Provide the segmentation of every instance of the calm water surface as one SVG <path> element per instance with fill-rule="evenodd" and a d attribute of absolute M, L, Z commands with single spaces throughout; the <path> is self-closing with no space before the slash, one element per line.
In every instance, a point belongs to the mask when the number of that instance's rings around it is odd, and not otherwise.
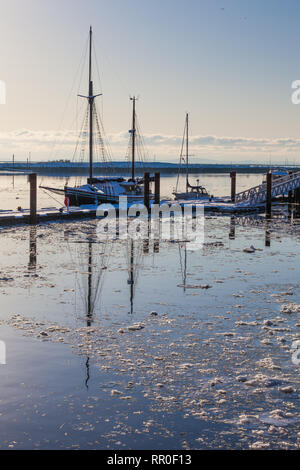
<path fill-rule="evenodd" d="M 45 224 L 38 227 L 5 228 L 0 231 L 0 292 L 1 298 L 0 339 L 6 343 L 6 365 L 0 365 L 0 449 L 63 448 L 127 449 L 298 448 L 300 427 L 299 400 L 299 367 L 292 359 L 292 343 L 299 338 L 299 277 L 300 231 L 297 219 L 276 219 L 267 223 L 262 217 L 233 219 L 207 216 L 205 220 L 205 245 L 195 252 L 183 243 L 146 241 L 100 241 L 96 235 L 96 221 Z M 15 191 L 11 187 L 11 177 L 0 177 L 2 207 L 26 206 L 27 183 L 24 177 L 15 177 Z M 203 177 L 203 184 L 218 196 L 229 193 L 229 176 L 207 176 Z M 240 190 L 259 182 L 261 175 L 238 176 Z M 164 178 L 162 184 L 165 195 L 173 188 L 175 178 Z M 51 206 L 48 196 L 39 194 L 41 207 Z M 253 253 L 243 252 L 251 245 L 258 249 Z M 58 186 L 64 180 L 52 179 Z"/>
<path fill-rule="evenodd" d="M 19 206 L 25 208 L 29 208 L 29 186 L 27 176 L 6 176 L 0 175 L 0 209 L 6 209 L 15 210 Z M 201 184 L 206 187 L 209 193 L 218 196 L 230 195 L 230 176 L 221 174 L 208 175 L 191 175 L 191 182 L 196 184 L 197 178 Z M 39 190 L 38 197 L 38 207 L 56 207 L 63 206 L 64 198 L 57 195 L 46 192 L 43 190 Z M 242 174 L 237 176 L 237 191 L 241 191 L 253 186 L 261 183 L 264 177 L 262 174 L 252 174 L 246 175 Z M 177 177 L 173 175 L 168 177 L 165 176 L 161 178 L 161 198 L 170 198 L 176 185 Z M 58 177 L 38 176 L 38 185 L 42 185 L 52 187 L 63 188 L 67 181 L 65 177 Z M 77 178 L 73 177 L 68 180 L 69 185 L 85 183 L 87 178 Z M 184 190 L 184 178 L 180 178 L 179 182 L 181 190 Z"/>

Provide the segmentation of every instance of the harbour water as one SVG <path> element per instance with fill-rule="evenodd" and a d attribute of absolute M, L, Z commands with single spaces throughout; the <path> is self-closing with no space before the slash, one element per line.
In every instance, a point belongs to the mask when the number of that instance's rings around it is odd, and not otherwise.
<path fill-rule="evenodd" d="M 5 449 L 201 449 L 298 448 L 300 432 L 299 395 L 300 390 L 297 351 L 300 332 L 299 278 L 300 226 L 297 217 L 277 217 L 267 222 L 263 217 L 231 217 L 207 215 L 205 219 L 204 246 L 195 251 L 189 250 L 188 243 L 146 240 L 98 240 L 95 220 L 65 223 L 48 223 L 35 227 L 3 228 L 0 233 L 0 291 L 1 295 L 0 338 L 6 345 L 6 364 L 0 365 L 0 448 Z M 29 194 L 26 176 L 14 176 L 14 189 L 11 176 L 0 176 L 1 209 L 28 207 Z M 213 195 L 222 196 L 230 193 L 229 175 L 205 175 L 200 181 Z M 237 190 L 242 190 L 261 182 L 263 175 L 238 175 Z M 38 207 L 64 205 L 59 197 L 54 200 L 39 190 Z M 162 178 L 162 196 L 169 197 L 177 178 Z M 54 185 L 64 186 L 65 178 L 46 178 Z M 253 245 L 256 251 L 243 251 Z"/>
<path fill-rule="evenodd" d="M 0 175 L 0 196 L 1 200 L 0 205 L 0 209 L 7 209 L 14 210 L 18 207 L 29 208 L 29 190 L 28 177 L 23 175 L 12 176 Z M 215 196 L 222 196 L 230 194 L 230 177 L 226 174 L 207 174 L 199 175 L 195 174 L 190 177 L 191 182 L 197 181 L 198 177 L 202 185 L 206 187 L 209 193 Z M 38 197 L 38 208 L 48 207 L 52 206 L 56 207 L 63 206 L 64 198 L 50 193 L 43 190 L 39 190 Z M 237 191 L 242 191 L 256 185 L 261 183 L 264 177 L 264 174 L 239 174 L 237 180 Z M 161 177 L 161 197 L 169 199 L 176 186 L 177 177 L 173 175 Z M 51 187 L 63 188 L 67 181 L 67 177 L 58 177 L 38 176 L 38 185 L 50 186 Z M 68 179 L 69 186 L 86 182 L 86 177 L 72 177 Z M 180 186 L 183 190 L 185 182 L 183 175 L 180 178 Z"/>

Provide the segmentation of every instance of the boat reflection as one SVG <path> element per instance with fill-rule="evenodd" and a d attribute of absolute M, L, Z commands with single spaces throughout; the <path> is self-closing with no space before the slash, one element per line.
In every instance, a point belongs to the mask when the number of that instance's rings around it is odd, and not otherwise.
<path fill-rule="evenodd" d="M 29 229 L 29 255 L 28 270 L 29 272 L 36 271 L 37 263 L 37 227 L 32 225 Z"/>

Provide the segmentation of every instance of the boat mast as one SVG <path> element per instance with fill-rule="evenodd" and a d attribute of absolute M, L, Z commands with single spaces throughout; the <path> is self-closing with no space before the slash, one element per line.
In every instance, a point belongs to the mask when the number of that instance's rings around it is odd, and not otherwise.
<path fill-rule="evenodd" d="M 135 104 L 137 99 L 134 95 L 131 99 L 133 103 L 133 108 L 132 123 L 132 127 L 131 131 L 132 135 L 132 166 L 131 177 L 133 181 L 135 178 L 135 147 L 136 125 L 136 121 Z"/>
<path fill-rule="evenodd" d="M 93 115 L 94 99 L 93 92 L 92 69 L 92 27 L 90 27 L 90 33 L 89 56 L 89 95 L 88 93 L 89 98 L 90 120 L 89 125 L 90 123 L 89 134 L 89 167 L 90 165 L 89 171 L 90 183 L 92 183 L 93 173 Z"/>
<path fill-rule="evenodd" d="M 93 95 L 93 91 L 92 70 L 92 26 L 90 26 L 89 39 L 89 89 L 88 96 L 78 95 L 79 96 L 88 99 L 89 107 L 89 179 L 89 183 L 92 184 L 93 172 L 93 123 L 94 105 L 94 101 L 97 96 L 101 96 L 102 94 Z"/>
<path fill-rule="evenodd" d="M 188 141 L 189 137 L 189 116 L 187 112 L 186 117 L 186 192 L 188 192 L 188 182 L 189 164 L 189 145 Z"/>

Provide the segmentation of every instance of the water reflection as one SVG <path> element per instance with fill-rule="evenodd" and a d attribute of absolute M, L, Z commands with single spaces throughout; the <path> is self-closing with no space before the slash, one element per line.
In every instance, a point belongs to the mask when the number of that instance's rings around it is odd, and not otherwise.
<path fill-rule="evenodd" d="M 266 220 L 265 231 L 265 245 L 266 247 L 270 247 L 271 245 L 271 236 L 270 225 L 270 221 L 268 220 Z"/>
<path fill-rule="evenodd" d="M 111 250 L 110 242 L 107 240 L 103 242 L 98 242 L 96 238 L 96 234 L 95 229 L 81 240 L 76 237 L 73 241 L 68 230 L 64 232 L 64 239 L 67 242 L 72 264 L 75 268 L 75 311 L 79 311 L 79 318 L 83 318 L 86 328 L 92 327 L 95 315 L 101 311 L 101 296 L 105 274 L 109 261 Z M 90 376 L 90 358 L 87 354 L 85 364 L 85 385 L 88 390 Z M 89 336 L 92 332 L 87 330 L 86 334 Z"/>
<path fill-rule="evenodd" d="M 35 226 L 31 226 L 29 230 L 29 257 L 28 270 L 31 271 L 36 271 L 37 263 L 37 227 Z"/>
<path fill-rule="evenodd" d="M 147 272 L 144 280 L 139 278 L 143 267 L 144 261 L 156 254 L 162 249 L 163 259 L 166 259 L 166 252 L 170 250 L 170 258 L 175 253 L 175 259 L 171 260 L 176 266 L 170 265 L 178 280 L 178 271 L 180 267 L 182 281 L 180 291 L 186 293 L 191 291 L 193 272 L 189 270 L 197 258 L 198 268 L 200 264 L 207 269 L 208 263 L 199 261 L 202 253 L 189 255 L 189 245 L 181 241 L 177 245 L 165 243 L 160 247 L 160 238 L 153 240 L 148 238 L 120 240 L 99 240 L 93 222 L 89 224 L 80 224 L 68 225 L 68 229 L 64 231 L 65 244 L 68 248 L 71 260 L 67 262 L 67 269 L 72 268 L 75 274 L 75 287 L 72 296 L 75 300 L 75 314 L 81 327 L 88 327 L 84 334 L 85 338 L 93 333 L 87 329 L 94 325 L 95 317 L 101 320 L 104 283 L 108 291 L 104 305 L 110 304 L 110 298 L 114 287 L 118 289 L 123 286 L 123 296 L 125 289 L 126 301 L 122 303 L 126 305 L 125 316 L 127 312 L 131 315 L 138 311 L 137 303 L 141 296 L 136 296 L 140 281 L 140 288 L 149 278 Z M 238 216 L 222 217 L 207 220 L 207 231 L 213 226 L 216 231 L 210 233 L 213 242 L 208 244 L 212 251 L 217 251 L 216 247 L 221 246 L 220 238 L 223 244 L 229 240 L 243 239 L 246 231 L 249 240 L 251 233 L 260 233 L 260 237 L 267 247 L 276 244 L 275 235 L 271 240 L 271 235 L 274 231 L 273 223 L 277 223 L 273 213 L 273 220 L 267 220 L 261 215 L 242 217 Z M 28 227 L 29 243 L 29 262 L 26 253 L 25 267 L 28 261 L 28 269 L 34 274 L 37 268 L 37 227 Z M 91 375 L 91 364 L 89 355 L 84 357 L 85 377 L 83 383 L 88 389 Z M 148 287 L 146 297 L 152 295 L 150 282 Z M 285 225 L 292 223 L 292 218 L 290 222 L 285 217 Z M 239 230 L 239 226 L 245 227 L 245 231 Z M 39 243 L 45 243 L 43 236 Z M 170 246 L 174 246 L 172 254 Z M 113 256 L 113 264 L 109 263 Z M 119 265 L 116 270 L 115 264 Z M 176 280 L 171 281 L 177 284 Z M 217 232 L 221 228 L 222 232 Z M 144 298 L 140 301 L 144 303 Z"/>
<path fill-rule="evenodd" d="M 231 217 L 230 221 L 230 225 L 229 238 L 231 240 L 235 240 L 235 217 Z"/>
<path fill-rule="evenodd" d="M 186 243 L 184 243 L 178 245 L 179 251 L 180 269 L 181 269 L 182 283 L 183 291 L 186 292 L 187 269 L 187 250 Z"/>
<path fill-rule="evenodd" d="M 265 217 L 257 215 L 249 216 L 234 216 L 230 218 L 229 239 L 234 241 L 236 238 L 236 226 L 239 225 L 243 227 L 249 226 L 249 228 L 254 226 L 255 227 L 259 227 L 264 228 L 265 232 L 265 246 L 270 248 L 271 244 L 271 230 L 270 230 L 272 218 L 267 216 Z"/>
<path fill-rule="evenodd" d="M 150 254 L 150 242 L 149 238 L 142 240 L 136 240 L 130 239 L 126 241 L 126 254 L 128 270 L 128 277 L 127 284 L 129 285 L 129 289 L 130 309 L 129 313 L 132 315 L 134 312 L 134 300 L 137 284 L 139 277 L 140 271 L 143 265 L 144 257 Z"/>

